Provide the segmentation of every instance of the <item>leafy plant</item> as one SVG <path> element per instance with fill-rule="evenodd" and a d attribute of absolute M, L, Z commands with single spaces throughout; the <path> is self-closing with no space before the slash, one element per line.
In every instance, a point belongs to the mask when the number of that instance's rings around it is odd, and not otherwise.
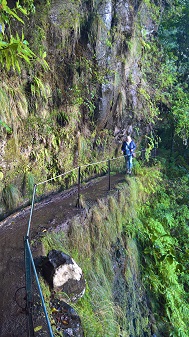
<path fill-rule="evenodd" d="M 175 335 L 187 336 L 188 332 L 188 318 L 187 313 L 189 309 L 188 304 L 184 302 L 185 294 L 183 284 L 180 280 L 180 274 L 183 268 L 185 269 L 186 265 L 184 259 L 182 261 L 183 267 L 180 265 L 181 261 L 178 253 L 176 247 L 182 247 L 184 238 L 188 216 L 183 210 L 182 215 L 178 211 L 181 206 L 177 204 L 177 199 L 170 198 L 161 185 L 158 198 L 157 195 L 155 197 L 144 210 L 144 214 L 139 215 L 143 223 L 142 228 L 140 225 L 139 239 L 142 239 L 144 250 L 144 259 L 143 271 L 145 282 L 150 292 L 152 291 L 155 295 L 157 303 L 164 301 L 165 305 L 165 312 L 169 320 L 169 330 L 170 336 L 177 336 Z M 177 232 L 178 225 L 181 231 Z M 186 310 L 183 313 L 183 304 Z"/>
<path fill-rule="evenodd" d="M 175 128 L 178 135 L 182 138 L 186 145 L 187 145 L 187 140 L 189 137 L 189 98 L 188 93 L 184 92 L 182 88 L 178 88 L 173 105 L 172 106 L 172 111 L 175 124 Z"/>
<path fill-rule="evenodd" d="M 64 111 L 59 111 L 61 112 L 58 112 L 56 119 L 58 124 L 62 127 L 66 126 L 69 122 L 69 118 L 68 114 Z"/>
<path fill-rule="evenodd" d="M 19 203 L 20 199 L 20 194 L 16 186 L 12 184 L 9 184 L 5 186 L 2 191 L 2 198 L 5 205 L 7 209 L 7 210 L 11 210 L 17 207 Z"/>
<path fill-rule="evenodd" d="M 40 78 L 36 76 L 34 76 L 33 79 L 33 83 L 31 85 L 31 90 L 32 96 L 42 96 L 46 98 L 46 92 L 44 84 Z"/>
<path fill-rule="evenodd" d="M 30 172 L 26 170 L 25 174 L 24 175 L 22 186 L 22 191 L 23 195 L 27 195 L 31 200 L 31 198 L 33 194 L 34 185 L 35 179 L 34 175 Z"/>
<path fill-rule="evenodd" d="M 45 62 L 46 53 L 42 53 L 38 58 L 33 51 L 29 47 L 29 43 L 25 38 L 23 29 L 20 37 L 17 31 L 14 36 L 11 27 L 13 20 L 17 20 L 20 24 L 24 25 L 24 20 L 17 14 L 19 10 L 26 17 L 30 11 L 35 11 L 35 7 L 33 1 L 34 0 L 25 0 L 24 3 L 28 7 L 29 11 L 27 13 L 27 9 L 19 4 L 19 1 L 16 2 L 16 7 L 12 9 L 8 6 L 6 0 L 1 0 L 0 23 L 1 27 L 0 36 L 0 63 L 4 69 L 8 70 L 8 71 L 12 68 L 20 73 L 21 71 L 22 61 L 24 61 L 31 66 L 31 61 L 36 60 L 46 69 L 49 67 L 46 61 Z M 6 26 L 6 32 L 4 31 Z"/>
<path fill-rule="evenodd" d="M 1 120 L 0 121 L 0 126 L 1 126 L 6 130 L 7 134 L 10 134 L 8 135 L 12 134 L 12 130 L 6 123 Z"/>

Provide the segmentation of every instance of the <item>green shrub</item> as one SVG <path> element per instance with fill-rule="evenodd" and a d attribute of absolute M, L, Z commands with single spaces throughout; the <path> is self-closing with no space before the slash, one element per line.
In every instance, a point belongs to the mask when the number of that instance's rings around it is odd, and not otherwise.
<path fill-rule="evenodd" d="M 20 193 L 15 185 L 11 184 L 9 184 L 4 187 L 2 191 L 2 199 L 4 203 L 7 210 L 11 210 L 17 207 L 19 203 L 20 199 Z"/>

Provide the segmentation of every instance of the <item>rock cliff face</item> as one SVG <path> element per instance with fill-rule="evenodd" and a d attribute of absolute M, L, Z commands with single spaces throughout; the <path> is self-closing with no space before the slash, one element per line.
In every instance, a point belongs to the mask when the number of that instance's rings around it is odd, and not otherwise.
<path fill-rule="evenodd" d="M 32 50 L 40 57 L 29 65 L 23 65 L 20 75 L 11 71 L 2 73 L 0 88 L 1 107 L 0 124 L 0 171 L 2 202 L 0 212 L 5 213 L 31 198 L 33 182 L 44 180 L 68 170 L 79 163 L 93 162 L 105 157 L 115 154 L 116 143 L 114 137 L 114 130 L 129 130 L 136 139 L 142 138 L 150 124 L 149 112 L 153 109 L 150 100 L 150 90 L 142 71 L 142 58 L 145 52 L 145 47 L 150 40 L 151 36 L 158 29 L 154 11 L 160 12 L 160 5 L 150 4 L 146 1 L 126 0 L 105 0 L 101 1 L 93 0 L 69 0 L 65 1 L 55 0 L 47 2 L 36 2 L 36 12 L 30 18 L 25 20 L 24 32 Z M 41 61 L 45 57 L 49 67 L 45 69 Z M 14 23 L 14 29 L 21 32 L 21 28 Z"/>
<path fill-rule="evenodd" d="M 106 127 L 112 129 L 117 125 L 124 128 L 131 124 L 135 126 L 140 120 L 137 116 L 143 116 L 141 99 L 139 91 L 142 76 L 140 67 L 142 50 L 140 43 L 140 39 L 142 36 L 141 29 L 145 29 L 149 35 L 153 32 L 155 28 L 150 17 L 150 12 L 146 5 L 141 1 L 119 1 L 106 0 L 104 1 L 83 1 L 80 5 L 76 0 L 76 4 L 70 1 L 66 2 L 54 1 L 51 6 L 49 18 L 50 24 L 50 30 L 47 37 L 48 45 L 48 50 L 50 50 L 55 61 L 53 65 L 56 69 L 57 84 L 66 91 L 70 89 L 74 83 L 78 90 L 82 90 L 83 99 L 86 100 L 82 111 L 84 115 L 91 112 L 86 102 L 90 103 L 99 129 Z M 73 22 L 69 24 L 65 22 L 65 15 L 67 21 L 69 16 L 72 18 Z M 65 25 L 70 25 L 69 29 L 65 29 Z M 62 76 L 57 76 L 59 71 Z M 63 49 L 60 46 L 62 43 Z"/>

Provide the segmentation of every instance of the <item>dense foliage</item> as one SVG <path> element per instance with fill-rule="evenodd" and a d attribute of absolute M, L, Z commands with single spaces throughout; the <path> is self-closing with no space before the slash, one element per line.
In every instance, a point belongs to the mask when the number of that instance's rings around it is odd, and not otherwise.
<path fill-rule="evenodd" d="M 160 20 L 157 35 L 152 44 L 157 46 L 154 51 L 152 47 L 154 65 L 152 71 L 156 70 L 156 75 L 154 77 L 150 71 L 152 81 L 155 88 L 155 99 L 159 108 L 161 123 L 158 127 L 159 131 L 163 138 L 167 136 L 162 132 L 164 129 L 168 136 L 169 144 L 169 148 L 174 145 L 181 145 L 180 139 L 184 144 L 183 149 L 187 144 L 189 133 L 189 101 L 188 86 L 189 82 L 188 77 L 189 64 L 188 60 L 189 52 L 188 46 L 189 36 L 189 25 L 188 27 L 189 18 L 188 1 L 182 0 L 167 2 Z M 158 68 L 162 70 L 158 73 Z M 162 139 L 165 146 L 166 142 Z M 146 59 L 150 59 L 148 55 Z M 144 70 L 147 71 L 148 67 Z"/>
<path fill-rule="evenodd" d="M 23 29 L 20 37 L 17 32 L 13 36 L 11 25 L 13 25 L 14 20 L 16 20 L 24 26 L 24 20 L 19 16 L 18 12 L 24 15 L 27 15 L 27 10 L 17 2 L 16 4 L 16 8 L 11 9 L 7 4 L 7 0 L 1 0 L 0 7 L 0 64 L 8 70 L 12 68 L 20 72 L 21 68 L 20 66 L 23 59 L 25 61 L 30 64 L 30 60 L 35 59 L 35 54 L 31 50 L 28 45 L 28 43 L 25 39 Z M 29 1 L 32 2 L 34 1 Z"/>
<path fill-rule="evenodd" d="M 188 266 L 189 256 L 188 243 L 189 234 L 188 223 L 189 219 L 188 202 L 188 189 L 185 184 L 189 177 L 185 176 L 180 179 L 174 180 L 166 184 L 165 188 L 161 188 L 150 202 L 146 204 L 140 217 L 142 224 L 138 224 L 140 228 L 138 238 L 142 245 L 143 254 L 142 258 L 143 264 L 143 277 L 144 283 L 148 290 L 154 315 L 161 315 L 158 319 L 161 333 L 165 333 L 169 336 L 180 336 L 184 337 L 188 336 L 189 330 L 188 331 L 189 323 L 188 288 Z"/>
<path fill-rule="evenodd" d="M 26 17 L 28 20 L 31 13 L 35 13 L 35 8 L 33 0 L 24 0 L 21 5 L 17 0 L 15 7 L 11 9 L 8 5 L 6 0 L 1 0 L 0 3 L 0 63 L 1 67 L 7 71 L 12 69 L 20 73 L 24 66 L 29 65 L 30 67 L 35 66 L 36 63 L 41 63 L 44 68 L 47 68 L 48 66 L 45 60 L 46 54 L 44 53 L 38 57 L 29 47 L 29 42 L 25 38 L 25 33 L 24 35 L 25 27 L 25 23 Z"/>

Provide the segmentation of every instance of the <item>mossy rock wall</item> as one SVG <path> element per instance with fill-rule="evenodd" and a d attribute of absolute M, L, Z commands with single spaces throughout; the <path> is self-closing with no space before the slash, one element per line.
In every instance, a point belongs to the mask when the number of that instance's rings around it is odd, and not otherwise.
<path fill-rule="evenodd" d="M 0 117 L 0 144 L 1 148 L 0 161 L 0 193 L 4 192 L 4 197 L 0 206 L 2 213 L 12 210 L 31 199 L 32 182 L 39 182 L 67 171 L 78 165 L 96 161 L 113 156 L 120 145 L 115 139 L 115 130 L 129 130 L 136 139 L 140 139 L 148 132 L 146 128 L 149 123 L 149 114 L 152 109 L 152 105 L 149 99 L 150 95 L 146 81 L 142 81 L 141 63 L 144 49 L 141 43 L 141 27 L 145 26 L 146 31 L 155 29 L 152 23 L 151 13 L 155 21 L 154 8 L 160 8 L 154 4 L 150 5 L 145 1 L 98 1 L 63 1 L 58 0 L 50 2 L 36 2 L 36 13 L 25 19 L 24 32 L 32 50 L 38 55 L 37 61 L 28 65 L 22 64 L 20 75 L 11 71 L 3 73 L 3 80 L 0 85 L 1 110 Z M 10 184 L 14 185 L 14 192 L 18 194 L 10 203 L 5 197 L 10 189 Z M 46 55 L 49 68 L 44 68 L 44 64 L 40 60 Z M 15 23 L 12 29 L 20 32 L 22 27 Z M 146 20 L 146 9 L 148 13 L 148 20 Z"/>

